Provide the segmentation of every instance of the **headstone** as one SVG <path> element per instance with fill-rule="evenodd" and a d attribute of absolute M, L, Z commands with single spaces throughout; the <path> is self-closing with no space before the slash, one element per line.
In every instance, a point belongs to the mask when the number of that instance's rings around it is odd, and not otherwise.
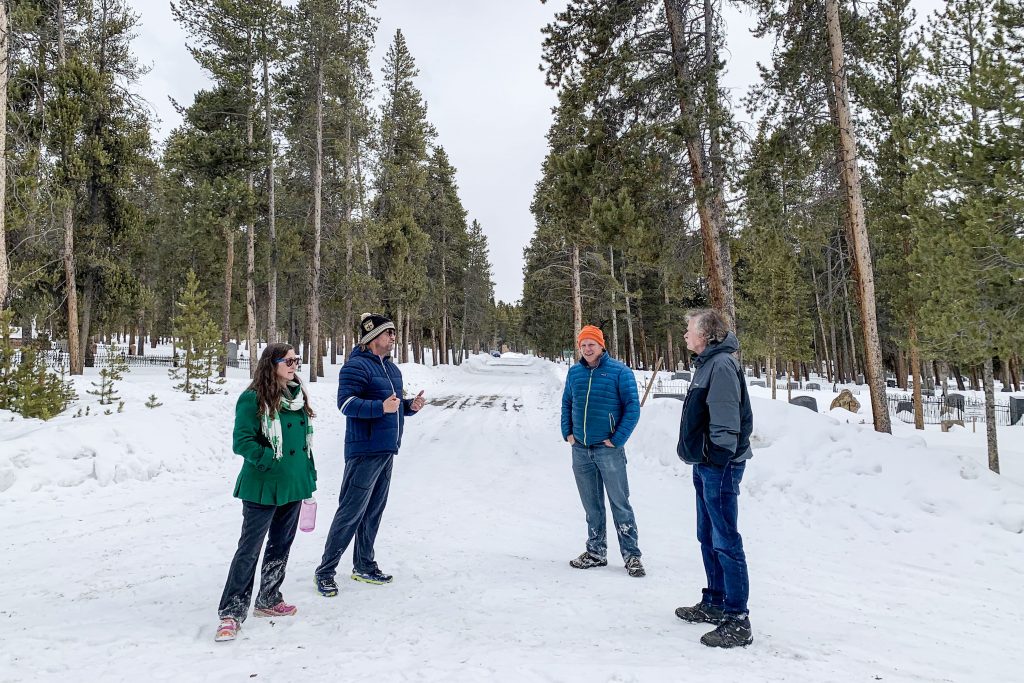
<path fill-rule="evenodd" d="M 785 389 L 800 389 L 800 386 L 798 382 L 789 382 L 785 384 L 787 385 L 781 388 Z"/>
<path fill-rule="evenodd" d="M 84 367 L 95 367 L 95 364 L 97 352 L 97 344 L 93 342 L 88 342 L 86 348 L 84 362 Z"/>
<path fill-rule="evenodd" d="M 914 408 L 912 401 L 898 401 L 896 411 L 898 413 L 905 412 L 914 413 Z"/>
<path fill-rule="evenodd" d="M 789 403 L 795 405 L 807 408 L 815 412 L 818 412 L 816 399 L 809 396 L 798 396 L 790 399 Z"/>
<path fill-rule="evenodd" d="M 814 382 L 810 382 L 806 384 L 805 388 L 808 390 L 820 390 L 821 388 L 820 384 Z"/>
<path fill-rule="evenodd" d="M 832 402 L 830 406 L 830 410 L 837 408 L 842 408 L 850 412 L 855 413 L 859 412 L 861 406 L 860 402 L 856 400 L 849 389 L 843 389 L 837 397 Z"/>
<path fill-rule="evenodd" d="M 863 374 L 857 374 L 855 384 L 859 386 L 864 384 L 865 382 L 865 378 Z"/>
<path fill-rule="evenodd" d="M 681 360 L 677 362 L 676 371 L 677 372 L 682 372 L 686 370 L 688 366 Z"/>
<path fill-rule="evenodd" d="M 765 380 L 752 380 L 749 384 L 749 386 L 753 387 L 755 386 L 759 387 L 766 388 L 766 384 Z"/>
<path fill-rule="evenodd" d="M 947 407 L 961 411 L 963 411 L 965 406 L 965 400 L 963 395 L 956 393 L 951 393 L 946 396 L 945 402 Z"/>
<path fill-rule="evenodd" d="M 1024 424 L 1024 402 L 1024 398 L 1010 397 L 1009 400 L 1010 425 Z"/>
<path fill-rule="evenodd" d="M 235 368 L 239 367 L 238 360 L 238 347 L 237 343 L 229 341 L 226 346 L 227 356 L 227 365 Z"/>
<path fill-rule="evenodd" d="M 940 426 L 942 432 L 948 432 L 954 424 L 963 427 L 964 425 L 963 420 L 953 419 L 947 419 L 941 421 Z"/>
<path fill-rule="evenodd" d="M 935 383 L 934 379 L 929 377 L 929 378 L 925 379 L 923 384 L 924 390 L 929 391 L 934 391 L 935 387 Z"/>
<path fill-rule="evenodd" d="M 672 374 L 672 380 L 678 380 L 691 381 L 692 376 L 689 371 L 684 371 L 678 372 Z"/>
<path fill-rule="evenodd" d="M 886 386 L 889 388 L 895 388 L 897 384 L 895 379 L 887 379 L 886 382 Z"/>
<path fill-rule="evenodd" d="M 656 399 L 661 398 L 670 398 L 677 399 L 681 401 L 685 400 L 685 394 L 675 393 L 659 393 L 655 392 L 652 397 Z"/>

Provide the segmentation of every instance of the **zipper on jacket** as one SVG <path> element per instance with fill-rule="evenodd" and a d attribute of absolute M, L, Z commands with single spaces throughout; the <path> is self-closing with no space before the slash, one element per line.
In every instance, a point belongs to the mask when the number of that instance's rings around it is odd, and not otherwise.
<path fill-rule="evenodd" d="M 589 397 L 591 389 L 593 373 L 593 369 L 591 369 L 589 374 L 588 387 L 585 404 L 583 427 L 583 445 L 587 447 L 587 419 L 589 404 Z"/>
<path fill-rule="evenodd" d="M 391 385 L 393 394 L 397 396 L 397 392 L 389 374 L 386 368 L 386 365 L 383 358 L 377 356 L 382 366 L 385 376 L 388 380 L 390 385 Z M 396 452 L 397 452 L 401 429 L 401 419 L 397 410 L 396 412 Z M 400 404 L 399 411 L 403 410 L 405 407 Z M 403 399 L 399 398 L 400 402 Z"/>

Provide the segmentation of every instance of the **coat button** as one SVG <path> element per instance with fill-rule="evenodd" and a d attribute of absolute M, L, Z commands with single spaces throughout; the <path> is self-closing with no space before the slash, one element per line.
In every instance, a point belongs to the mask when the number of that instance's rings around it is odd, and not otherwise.
<path fill-rule="evenodd" d="M 304 426 L 305 424 L 305 422 L 304 421 L 300 421 L 300 426 Z"/>
<path fill-rule="evenodd" d="M 307 450 L 307 446 L 303 446 L 302 449 L 305 453 Z"/>
<path fill-rule="evenodd" d="M 292 424 L 291 423 L 287 423 L 286 427 L 291 428 L 292 426 Z"/>
<path fill-rule="evenodd" d="M 295 450 L 293 449 L 290 450 L 290 455 L 294 455 L 295 454 Z"/>

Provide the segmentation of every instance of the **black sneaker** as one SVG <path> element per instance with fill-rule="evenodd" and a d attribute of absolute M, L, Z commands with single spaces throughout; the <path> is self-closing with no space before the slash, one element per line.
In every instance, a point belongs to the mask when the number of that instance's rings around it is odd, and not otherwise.
<path fill-rule="evenodd" d="M 375 567 L 371 571 L 363 572 L 353 570 L 351 577 L 353 580 L 376 585 L 383 585 L 393 582 L 393 576 L 382 572 L 379 568 Z"/>
<path fill-rule="evenodd" d="M 327 578 L 315 577 L 317 592 L 324 597 L 334 597 L 338 595 L 338 587 L 334 579 L 335 578 Z"/>
<path fill-rule="evenodd" d="M 646 575 L 645 570 L 639 557 L 635 556 L 630 556 L 625 563 L 625 567 L 629 575 L 629 576 L 638 578 Z"/>
<path fill-rule="evenodd" d="M 588 551 L 587 551 L 569 562 L 570 566 L 579 569 L 587 569 L 595 567 L 607 566 L 607 559 L 597 557 Z"/>
<path fill-rule="evenodd" d="M 707 623 L 715 625 L 719 625 L 724 617 L 722 608 L 701 602 L 691 607 L 680 607 L 675 610 L 675 615 L 679 618 L 689 623 Z"/>
<path fill-rule="evenodd" d="M 744 647 L 752 643 L 753 639 L 749 618 L 745 616 L 741 618 L 730 617 L 723 620 L 716 629 L 702 636 L 701 641 L 705 646 L 726 648 L 737 647 Z"/>

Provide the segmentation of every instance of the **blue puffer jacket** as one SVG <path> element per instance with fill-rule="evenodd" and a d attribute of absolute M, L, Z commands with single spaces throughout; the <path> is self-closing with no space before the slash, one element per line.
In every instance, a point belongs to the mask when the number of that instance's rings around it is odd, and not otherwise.
<path fill-rule="evenodd" d="M 571 433 L 579 444 L 588 446 L 599 444 L 608 439 L 618 448 L 625 444 L 639 420 L 640 410 L 636 380 L 632 370 L 604 352 L 591 368 L 583 358 L 569 370 L 562 398 L 561 425 L 562 436 L 565 441 Z"/>
<path fill-rule="evenodd" d="M 393 454 L 398 452 L 401 442 L 405 416 L 415 414 L 411 409 L 412 399 L 403 399 L 401 408 L 395 413 L 385 415 L 383 405 L 385 400 L 393 394 L 403 398 L 403 385 L 401 372 L 389 357 L 382 358 L 369 351 L 363 351 L 358 346 L 353 348 L 339 374 L 338 397 L 338 407 L 346 417 L 345 458 L 366 454 Z"/>
<path fill-rule="evenodd" d="M 709 464 L 723 468 L 730 462 L 740 462 L 752 457 L 750 443 L 753 421 L 751 405 L 744 377 L 739 363 L 733 354 L 739 350 L 739 342 L 731 331 L 720 343 L 710 344 L 694 359 L 695 371 L 683 404 L 677 453 L 684 462 L 691 464 Z"/>

